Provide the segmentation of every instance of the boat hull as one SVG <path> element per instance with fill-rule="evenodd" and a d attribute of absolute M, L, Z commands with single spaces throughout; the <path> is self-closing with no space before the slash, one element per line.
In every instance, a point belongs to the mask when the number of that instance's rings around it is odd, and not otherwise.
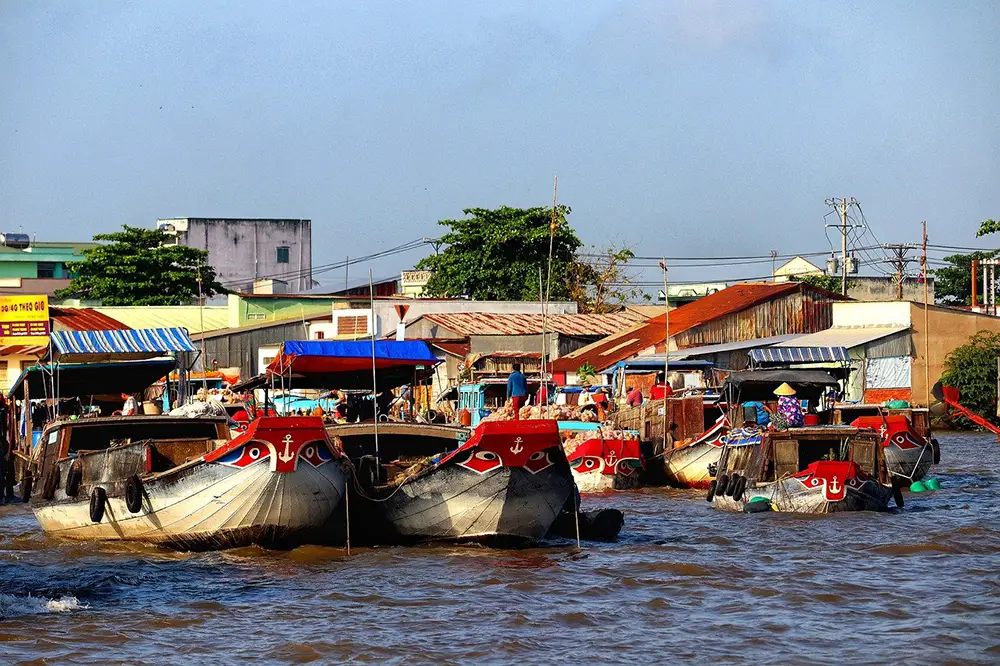
<path fill-rule="evenodd" d="M 871 479 L 858 480 L 855 487 L 847 486 L 842 493 L 832 495 L 823 487 L 809 487 L 793 477 L 776 482 L 767 483 L 745 490 L 739 501 L 730 496 L 717 496 L 713 498 L 713 505 L 720 510 L 736 512 L 743 512 L 754 500 L 768 503 L 773 511 L 814 514 L 823 514 L 850 511 L 886 511 L 892 496 L 892 489 Z"/>
<path fill-rule="evenodd" d="M 574 468 L 572 475 L 578 489 L 582 493 L 597 493 L 626 490 L 635 490 L 642 486 L 639 473 L 622 474 L 622 473 L 607 474 L 599 472 L 577 472 Z"/>
<path fill-rule="evenodd" d="M 713 479 L 709 467 L 718 465 L 722 451 L 723 446 L 709 442 L 698 442 L 693 444 L 667 452 L 664 456 L 663 462 L 667 483 L 672 486 L 682 488 L 698 488 L 707 489 Z"/>
<path fill-rule="evenodd" d="M 908 448 L 901 448 L 892 442 L 884 448 L 884 455 L 889 473 L 895 476 L 902 477 L 910 481 L 917 481 L 925 477 L 933 464 L 934 455 L 932 445 L 929 441 L 921 445 Z"/>
<path fill-rule="evenodd" d="M 33 505 L 33 511 L 43 530 L 54 536 L 71 539 L 134 541 L 187 550 L 222 549 L 256 544 L 267 547 L 289 547 L 303 542 L 328 521 L 343 497 L 346 476 L 339 465 L 330 463 L 315 468 L 305 463 L 292 473 L 273 473 L 265 462 L 242 469 L 201 462 L 187 469 L 145 483 L 142 507 L 138 513 L 130 512 L 122 496 L 107 497 L 103 519 L 93 523 L 90 514 L 89 487 L 82 488 L 78 498 L 70 498 L 60 490 L 52 501 Z"/>

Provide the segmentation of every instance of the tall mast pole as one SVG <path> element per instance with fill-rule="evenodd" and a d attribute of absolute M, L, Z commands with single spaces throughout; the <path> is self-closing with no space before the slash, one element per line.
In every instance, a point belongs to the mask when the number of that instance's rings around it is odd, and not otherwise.
<path fill-rule="evenodd" d="M 842 231 L 842 287 L 841 291 L 843 296 L 847 296 L 847 277 L 848 273 L 847 260 L 847 218 L 848 200 L 845 196 L 842 201 L 841 211 Z"/>
<path fill-rule="evenodd" d="M 372 392 L 374 420 L 374 436 L 375 456 L 377 461 L 379 457 L 379 449 L 378 426 L 379 422 L 378 405 L 377 379 L 376 374 L 376 357 L 375 344 L 376 340 L 375 333 L 376 318 L 374 306 L 373 278 L 371 268 L 369 271 L 370 303 L 370 333 L 372 365 L 373 390 Z"/>
<path fill-rule="evenodd" d="M 663 420 L 663 434 L 664 450 L 666 446 L 666 435 L 668 431 L 667 423 L 668 419 L 668 404 L 666 386 L 668 381 L 669 365 L 670 332 L 669 325 L 668 271 L 665 256 L 659 263 L 663 273 L 664 293 L 665 335 L 664 372 Z"/>
<path fill-rule="evenodd" d="M 930 336 L 929 325 L 929 311 L 927 257 L 927 241 L 928 241 L 926 221 L 923 221 L 922 256 L 921 260 L 924 283 L 924 326 L 925 386 L 925 398 L 928 409 L 931 404 L 930 398 L 931 394 L 931 389 L 929 379 L 930 375 L 929 368 L 930 361 L 929 354 L 929 340 Z"/>

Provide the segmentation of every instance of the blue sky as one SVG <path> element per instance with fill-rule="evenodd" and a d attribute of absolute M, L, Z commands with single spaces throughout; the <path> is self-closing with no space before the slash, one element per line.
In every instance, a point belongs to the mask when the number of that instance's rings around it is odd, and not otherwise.
<path fill-rule="evenodd" d="M 46 3 L 5 0 L 0 8 L 0 226 L 50 240 L 82 240 L 125 223 L 150 227 L 158 216 L 308 217 L 314 221 L 314 262 L 321 265 L 442 233 L 435 222 L 472 207 L 549 205 L 554 174 L 559 176 L 559 201 L 573 207 L 571 222 L 587 245 L 628 244 L 638 255 L 697 256 L 784 254 L 825 250 L 825 197 L 856 196 L 873 231 L 882 242 L 916 241 L 925 218 L 933 244 L 972 245 L 979 220 L 1000 216 L 1000 3 L 666 2 L 371 3 L 295 2 Z M 757 277 L 771 266 L 725 266 L 672 270 L 676 280 Z M 374 263 L 375 276 L 388 275 L 420 258 L 419 251 Z M 320 276 L 330 287 L 343 283 L 340 273 Z"/>

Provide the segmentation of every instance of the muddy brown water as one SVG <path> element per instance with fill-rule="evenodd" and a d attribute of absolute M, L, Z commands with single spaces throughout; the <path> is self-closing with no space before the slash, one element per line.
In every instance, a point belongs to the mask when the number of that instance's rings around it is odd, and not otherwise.
<path fill-rule="evenodd" d="M 776 514 L 738 515 L 715 512 L 698 493 L 657 489 L 585 498 L 589 506 L 617 506 L 628 513 L 622 537 L 617 544 L 586 544 L 579 556 L 559 542 L 528 550 L 496 551 L 472 547 L 365 548 L 346 558 L 340 550 L 310 547 L 282 553 L 248 549 L 187 555 L 137 547 L 58 542 L 43 535 L 25 506 L 0 507 L 0 663 L 175 664 L 260 662 L 269 663 L 407 662 L 412 663 L 697 661 L 703 663 L 1000 663 L 1000 444 L 989 435 L 941 435 L 943 463 L 933 473 L 945 486 L 938 492 L 907 496 L 904 510 L 806 518 Z"/>

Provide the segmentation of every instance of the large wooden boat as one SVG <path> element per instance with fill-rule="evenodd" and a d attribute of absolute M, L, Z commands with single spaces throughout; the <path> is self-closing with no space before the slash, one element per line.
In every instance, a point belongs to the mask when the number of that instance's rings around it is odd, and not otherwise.
<path fill-rule="evenodd" d="M 641 487 L 641 473 L 645 466 L 638 436 L 625 434 L 615 438 L 605 438 L 598 432 L 595 436 L 587 439 L 572 448 L 567 457 L 577 487 L 581 493 L 594 493 L 618 490 L 633 490 Z"/>
<path fill-rule="evenodd" d="M 158 416 L 120 416 L 54 422 L 45 428 L 35 461 L 38 482 L 29 504 L 44 531 L 61 538 L 133 541 L 191 550 L 227 548 L 256 544 L 267 547 L 289 547 L 312 539 L 329 520 L 343 497 L 346 477 L 338 452 L 332 445 L 319 418 L 261 417 L 231 440 L 225 419 Z"/>
<path fill-rule="evenodd" d="M 835 422 L 873 429 L 880 434 L 889 472 L 901 482 L 911 483 L 925 477 L 932 466 L 940 462 L 940 447 L 931 434 L 929 409 L 923 408 L 890 408 L 880 405 L 861 405 L 838 405 L 834 411 Z"/>
<path fill-rule="evenodd" d="M 715 475 L 728 429 L 728 422 L 724 414 L 711 427 L 693 441 L 663 453 L 663 462 L 667 483 L 673 487 L 707 489 Z"/>
<path fill-rule="evenodd" d="M 708 498 L 716 508 L 727 511 L 768 510 L 799 513 L 829 513 L 845 511 L 885 511 L 894 495 L 894 489 L 888 485 L 889 480 L 879 436 L 874 431 L 843 426 L 825 426 L 766 431 L 735 429 L 730 431 L 720 464 L 719 475 L 709 488 Z"/>
<path fill-rule="evenodd" d="M 483 422 L 463 442 L 455 428 L 417 424 L 379 424 L 380 451 L 378 460 L 370 454 L 355 459 L 359 483 L 359 510 L 366 520 L 352 531 L 363 530 L 367 538 L 382 543 L 410 543 L 430 541 L 478 542 L 498 546 L 520 546 L 543 538 L 574 493 L 573 481 L 561 443 L 556 422 L 551 420 Z M 328 430 L 354 454 L 372 450 L 375 423 L 332 427 Z M 352 521 L 360 514 L 352 509 Z"/>

